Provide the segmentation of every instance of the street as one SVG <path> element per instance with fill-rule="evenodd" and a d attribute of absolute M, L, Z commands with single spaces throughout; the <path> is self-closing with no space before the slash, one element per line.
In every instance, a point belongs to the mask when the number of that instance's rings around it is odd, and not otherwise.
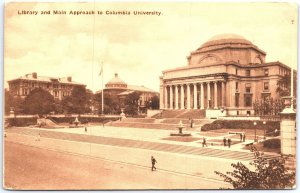
<path fill-rule="evenodd" d="M 190 175 L 181 174 L 169 171 L 160 171 L 159 166 L 157 171 L 152 172 L 150 168 L 150 162 L 148 167 L 105 160 L 100 158 L 76 155 L 68 153 L 64 153 L 12 142 L 5 140 L 4 147 L 5 164 L 4 175 L 4 185 L 6 189 L 27 190 L 69 190 L 80 189 L 84 190 L 103 189 L 217 189 L 220 187 L 227 187 L 228 185 L 220 181 L 212 180 L 205 180 L 202 178 Z"/>

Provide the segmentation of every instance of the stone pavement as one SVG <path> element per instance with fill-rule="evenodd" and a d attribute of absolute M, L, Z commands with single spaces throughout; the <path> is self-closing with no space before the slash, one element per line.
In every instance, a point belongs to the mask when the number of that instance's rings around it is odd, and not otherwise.
<path fill-rule="evenodd" d="M 39 132 L 42 137 L 82 142 L 99 144 L 132 148 L 147 149 L 157 151 L 204 156 L 241 161 L 249 161 L 253 159 L 253 153 L 242 149 L 243 144 L 239 143 L 231 146 L 231 148 L 220 146 L 216 146 L 202 147 L 202 145 L 199 141 L 203 141 L 200 137 L 198 141 L 190 142 L 185 142 L 162 140 L 162 138 L 169 137 L 169 131 L 161 130 L 154 130 L 134 128 L 127 128 L 94 126 L 88 127 L 86 133 L 83 128 L 70 128 L 50 130 L 48 129 L 41 129 L 19 128 L 7 130 L 10 132 L 15 132 L 30 135 L 38 135 Z M 265 157 L 270 158 L 278 155 L 265 154 Z M 223 139 L 223 136 L 219 136 L 220 139 Z"/>

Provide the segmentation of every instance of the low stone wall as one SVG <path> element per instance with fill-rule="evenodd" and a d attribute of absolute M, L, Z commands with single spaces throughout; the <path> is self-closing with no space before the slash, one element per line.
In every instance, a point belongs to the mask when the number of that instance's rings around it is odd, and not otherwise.
<path fill-rule="evenodd" d="M 159 114 L 163 111 L 162 110 L 154 109 L 148 109 L 147 112 L 147 117 L 151 117 L 155 115 Z"/>

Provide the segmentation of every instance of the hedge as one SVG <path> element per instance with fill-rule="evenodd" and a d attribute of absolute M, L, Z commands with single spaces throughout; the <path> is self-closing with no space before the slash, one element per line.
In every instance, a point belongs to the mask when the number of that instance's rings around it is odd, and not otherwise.
<path fill-rule="evenodd" d="M 15 126 L 20 127 L 25 126 L 36 125 L 37 123 L 37 117 L 23 117 L 21 118 L 7 118 L 6 121 L 8 122 L 9 126 Z"/>
<path fill-rule="evenodd" d="M 213 122 L 212 123 L 203 125 L 201 128 L 202 131 L 214 130 L 219 129 L 253 129 L 256 127 L 258 129 L 266 129 L 266 133 L 274 132 L 276 128 L 279 132 L 280 128 L 280 121 L 269 121 L 265 123 L 267 124 L 263 124 L 263 121 L 256 121 L 257 125 L 255 126 L 253 124 L 254 121 L 244 120 L 217 120 Z"/>
<path fill-rule="evenodd" d="M 271 149 L 279 148 L 281 147 L 281 143 L 280 139 L 276 138 L 272 138 L 274 139 L 269 139 L 263 142 L 263 146 L 267 148 L 273 148 Z"/>
<path fill-rule="evenodd" d="M 119 119 L 120 118 L 103 117 L 78 117 L 79 122 L 83 124 L 90 122 L 105 123 L 110 121 L 114 121 Z M 49 117 L 49 118 L 58 123 L 70 123 L 70 124 L 74 122 L 75 121 L 75 117 Z"/>

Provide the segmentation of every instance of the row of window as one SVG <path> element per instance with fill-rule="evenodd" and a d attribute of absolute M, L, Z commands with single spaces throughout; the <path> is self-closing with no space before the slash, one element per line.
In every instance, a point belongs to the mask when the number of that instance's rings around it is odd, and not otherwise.
<path fill-rule="evenodd" d="M 50 84 L 52 83 L 44 83 L 38 82 L 40 83 L 28 82 L 24 82 L 22 83 L 23 87 L 33 87 L 31 88 L 35 87 L 48 88 L 54 87 L 52 88 L 58 89 L 59 87 L 63 89 L 71 89 L 74 87 L 70 85 Z"/>
<path fill-rule="evenodd" d="M 246 93 L 250 93 L 251 91 L 251 83 L 246 83 L 245 86 L 245 91 Z M 269 82 L 264 82 L 263 85 L 263 91 L 269 91 Z M 239 89 L 239 82 L 236 82 L 236 91 L 240 90 Z"/>
<path fill-rule="evenodd" d="M 249 76 L 247 77 L 251 76 L 251 70 L 250 69 L 246 69 L 245 72 L 245 76 Z M 269 75 L 269 69 L 263 69 L 264 71 L 264 75 L 267 76 Z M 236 75 L 238 75 L 238 68 L 236 68 Z"/>

